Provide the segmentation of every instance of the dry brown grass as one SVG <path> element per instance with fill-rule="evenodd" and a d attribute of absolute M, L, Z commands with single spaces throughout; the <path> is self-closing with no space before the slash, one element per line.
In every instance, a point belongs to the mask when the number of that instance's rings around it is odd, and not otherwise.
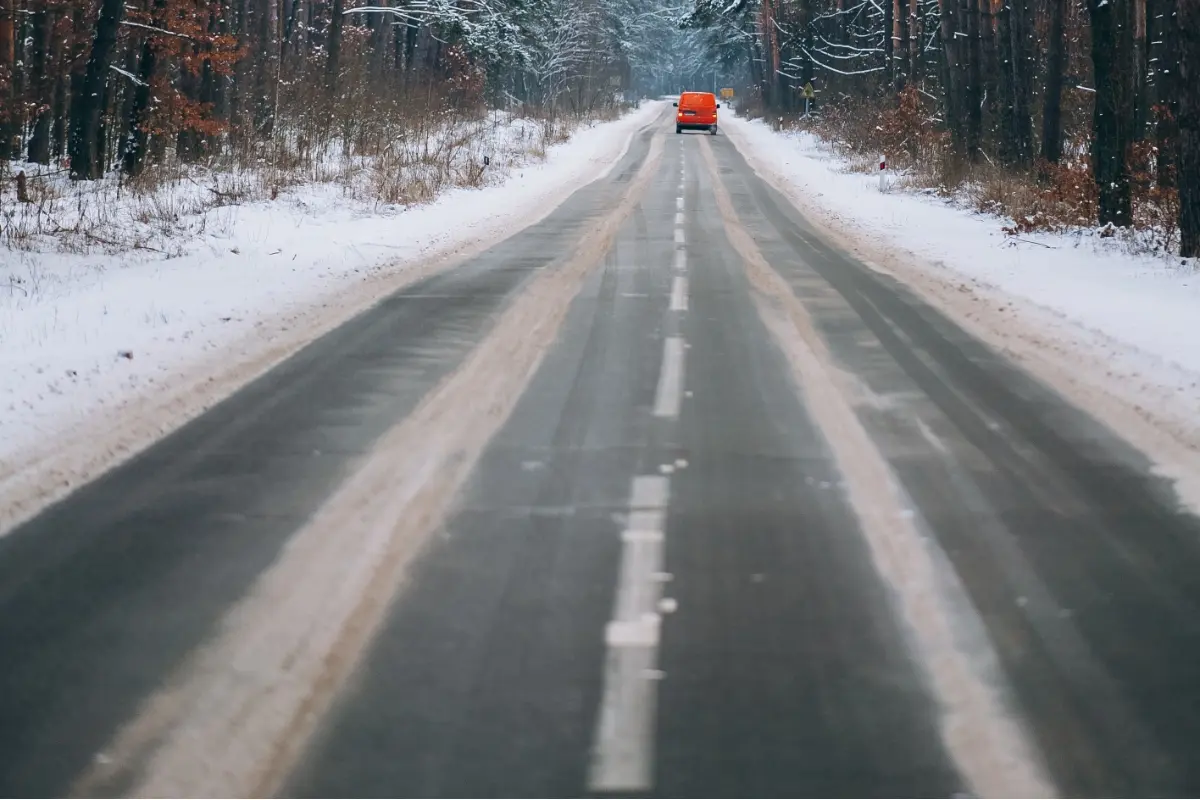
<path fill-rule="evenodd" d="M 567 139 L 577 126 L 621 113 L 619 108 L 589 113 L 586 119 L 565 112 L 525 108 L 500 116 L 475 103 L 459 107 L 431 91 L 401 96 L 354 86 L 339 98 L 313 97 L 299 81 L 282 92 L 274 135 L 267 139 L 246 137 L 233 130 L 210 143 L 201 159 L 186 163 L 169 155 L 131 179 L 114 172 L 100 181 L 71 183 L 63 169 L 28 166 L 26 184 L 30 202 L 18 202 L 9 165 L 0 163 L 0 247 L 30 251 L 54 250 L 74 253 L 150 250 L 170 257 L 183 251 L 186 242 L 218 223 L 208 212 L 225 206 L 276 199 L 306 184 L 333 184 L 350 200 L 380 206 L 405 206 L 429 202 L 451 187 L 479 187 L 500 178 L 509 169 L 531 159 L 544 158 L 548 148 Z M 516 116 L 517 128 L 506 124 Z"/>
<path fill-rule="evenodd" d="M 896 105 L 880 113 L 878 103 L 848 101 L 806 118 L 771 119 L 773 127 L 809 130 L 831 144 L 852 170 L 867 172 L 877 168 L 877 156 L 887 154 L 889 164 L 901 174 L 900 187 L 933 191 L 1004 219 L 1003 230 L 1014 235 L 1033 232 L 1095 229 L 1098 218 L 1097 192 L 1087 152 L 1087 138 L 1078 135 L 1066 142 L 1067 153 L 1059 164 L 1040 162 L 1025 170 L 996 165 L 987 155 L 972 165 L 952 148 L 949 135 L 935 116 L 934 102 L 909 86 Z M 1178 195 L 1174 190 L 1157 187 L 1152 146 L 1143 142 L 1132 147 L 1129 155 L 1134 216 L 1134 229 L 1121 235 L 1133 250 L 1141 252 L 1169 252 L 1177 240 Z"/>

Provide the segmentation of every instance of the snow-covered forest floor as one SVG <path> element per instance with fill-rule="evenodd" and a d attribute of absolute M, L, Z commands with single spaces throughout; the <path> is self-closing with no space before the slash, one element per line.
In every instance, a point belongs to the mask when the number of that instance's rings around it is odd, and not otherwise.
<path fill-rule="evenodd" d="M 392 166 L 340 158 L 328 174 L 303 176 L 191 170 L 142 192 L 108 180 L 70 186 L 63 175 L 38 193 L 45 199 L 39 220 L 34 205 L 3 195 L 3 226 L 19 230 L 0 243 L 0 487 L 38 473 L 31 462 L 78 446 L 80 458 L 55 479 L 73 485 L 117 454 L 134 450 L 191 416 L 310 339 L 394 288 L 435 267 L 441 257 L 478 247 L 537 220 L 578 187 L 604 174 L 627 145 L 632 133 L 662 111 L 661 102 L 649 102 L 616 121 L 567 126 L 494 114 L 484 121 L 448 125 L 420 142 L 402 143 Z M 420 193 L 385 203 L 374 181 L 418 188 Z"/>
<path fill-rule="evenodd" d="M 1183 462 L 1196 466 L 1200 435 L 1200 354 L 1190 331 L 1200 315 L 1200 264 L 1094 229 L 1008 233 L 1013 220 L 980 211 L 970 194 L 942 197 L 906 182 L 902 174 L 892 174 L 881 192 L 877 162 L 865 173 L 863 163 L 809 132 L 774 130 L 764 122 L 727 115 L 721 124 L 757 168 L 798 205 L 871 265 L 894 275 L 972 331 L 993 344 L 1155 456 L 1167 475 L 1179 475 Z M 1187 497 L 1200 500 L 1200 487 L 1180 486 Z"/>
<path fill-rule="evenodd" d="M 371 132 L 388 137 L 385 142 L 361 141 L 373 137 L 352 131 L 315 144 L 302 133 L 283 132 L 238 163 L 216 160 L 206 164 L 183 163 L 171 158 L 132 180 L 116 171 L 97 181 L 71 181 L 65 168 L 18 162 L 8 164 L 9 175 L 25 172 L 25 202 L 13 191 L 0 194 L 0 243 L 9 249 L 33 253 L 120 254 L 143 251 L 151 256 L 174 257 L 190 253 L 198 239 L 228 237 L 236 224 L 234 209 L 243 209 L 261 201 L 278 200 L 280 205 L 306 206 L 322 194 L 364 213 L 386 216 L 433 199 L 450 188 L 478 188 L 504 181 L 513 169 L 545 157 L 548 148 L 567 139 L 580 120 L 568 118 L 530 118 L 496 110 L 478 118 L 444 111 L 426 116 L 410 115 L 407 125 Z"/>

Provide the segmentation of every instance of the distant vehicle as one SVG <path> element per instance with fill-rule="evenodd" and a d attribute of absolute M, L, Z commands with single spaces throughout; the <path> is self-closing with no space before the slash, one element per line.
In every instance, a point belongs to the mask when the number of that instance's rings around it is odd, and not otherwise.
<path fill-rule="evenodd" d="M 717 134 L 718 127 L 717 110 L 720 106 L 714 94 L 709 92 L 685 92 L 680 95 L 679 100 L 673 104 L 678 110 L 676 114 L 676 133 L 680 134 L 685 130 L 707 130 L 713 135 Z"/>

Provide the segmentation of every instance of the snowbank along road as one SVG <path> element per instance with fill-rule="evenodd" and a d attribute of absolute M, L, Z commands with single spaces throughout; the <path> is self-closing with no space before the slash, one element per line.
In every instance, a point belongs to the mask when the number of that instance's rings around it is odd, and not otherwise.
<path fill-rule="evenodd" d="M 409 285 L 310 345 L 206 413 L 0 539 L 0 789 L 5 795 L 286 796 L 906 796 L 1195 795 L 1200 789 L 1197 657 L 1200 653 L 1200 529 L 1135 449 L 968 335 L 897 282 L 846 257 L 752 170 L 728 138 L 674 134 L 666 117 L 641 131 L 609 176 L 580 189 L 543 220 L 462 264 Z"/>

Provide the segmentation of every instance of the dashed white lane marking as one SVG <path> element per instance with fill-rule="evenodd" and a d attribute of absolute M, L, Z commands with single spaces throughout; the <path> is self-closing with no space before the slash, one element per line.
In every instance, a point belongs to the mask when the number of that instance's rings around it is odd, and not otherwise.
<path fill-rule="evenodd" d="M 665 508 L 667 503 L 669 488 L 668 482 L 664 479 L 653 476 L 644 476 L 634 480 L 631 495 L 630 507 L 633 511 L 652 510 Z M 638 520 L 630 519 L 631 524 Z"/>
<path fill-rule="evenodd" d="M 657 691 L 657 682 L 665 676 L 656 666 L 662 613 L 673 613 L 677 607 L 674 599 L 662 599 L 664 529 L 669 493 L 669 474 L 686 465 L 685 460 L 659 466 L 663 475 L 635 477 L 630 494 L 631 515 L 623 535 L 622 557 L 613 616 L 605 631 L 607 649 L 603 693 L 589 778 L 592 791 L 643 791 L 652 788 Z M 663 358 L 655 397 L 654 416 L 661 418 L 677 418 L 683 394 L 685 344 L 680 337 L 667 337 L 664 342 Z M 674 240 L 677 245 L 674 267 L 679 272 L 686 271 L 684 198 L 679 196 L 676 202 Z M 688 279 L 678 274 L 673 277 L 669 310 L 679 312 L 688 310 Z M 685 169 L 681 152 L 681 179 Z"/>
<path fill-rule="evenodd" d="M 678 275 L 673 278 L 670 306 L 671 311 L 679 312 L 688 310 L 688 282 L 686 277 Z"/>
<path fill-rule="evenodd" d="M 654 409 L 654 416 L 673 418 L 678 416 L 681 402 L 684 371 L 684 351 L 683 340 L 679 337 L 667 337 L 664 342 L 664 350 L 662 366 L 657 387 Z"/>
<path fill-rule="evenodd" d="M 665 676 L 656 666 L 660 635 L 664 525 L 669 492 L 669 479 L 659 476 L 637 476 L 632 482 L 629 523 L 622 535 L 622 557 L 612 619 L 606 630 L 607 649 L 602 700 L 588 782 L 593 791 L 635 791 L 649 789 L 653 784 L 654 735 L 658 681 Z"/>

